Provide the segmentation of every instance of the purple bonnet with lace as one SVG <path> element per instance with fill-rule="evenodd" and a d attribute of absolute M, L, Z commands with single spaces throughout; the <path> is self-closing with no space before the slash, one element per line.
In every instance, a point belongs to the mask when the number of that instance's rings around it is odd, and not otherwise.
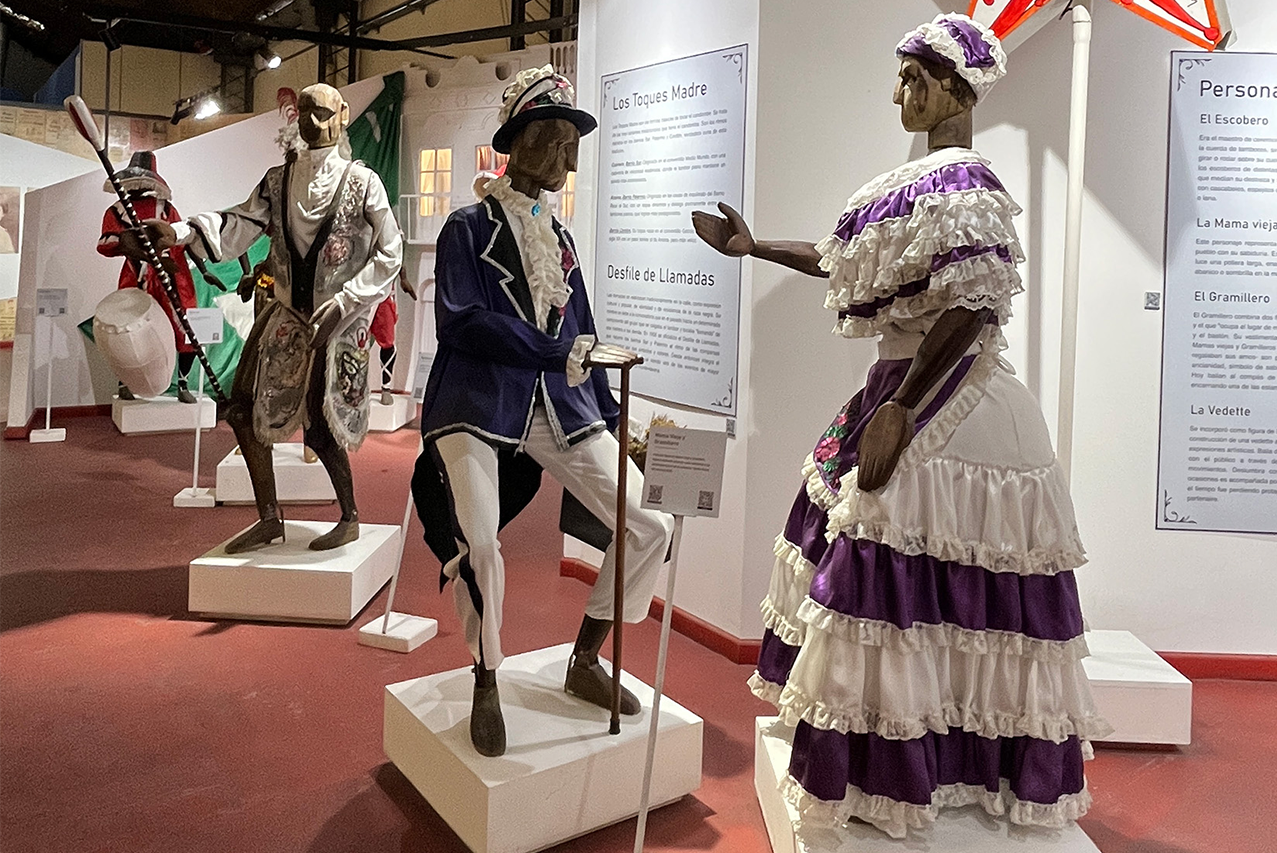
<path fill-rule="evenodd" d="M 1007 57 L 1000 41 L 990 29 L 966 16 L 959 14 L 943 14 L 907 34 L 896 47 L 897 57 L 914 56 L 953 70 L 970 85 L 978 100 L 982 100 L 998 80 L 1006 75 Z"/>

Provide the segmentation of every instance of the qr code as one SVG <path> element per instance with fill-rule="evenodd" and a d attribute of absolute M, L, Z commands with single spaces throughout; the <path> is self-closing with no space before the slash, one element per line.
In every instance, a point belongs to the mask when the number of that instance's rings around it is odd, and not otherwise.
<path fill-rule="evenodd" d="M 699 490 L 697 509 L 704 511 L 714 511 L 715 492 L 711 491 Z"/>
<path fill-rule="evenodd" d="M 647 495 L 648 502 L 658 504 L 663 502 L 663 486 L 659 485 L 649 485 Z"/>

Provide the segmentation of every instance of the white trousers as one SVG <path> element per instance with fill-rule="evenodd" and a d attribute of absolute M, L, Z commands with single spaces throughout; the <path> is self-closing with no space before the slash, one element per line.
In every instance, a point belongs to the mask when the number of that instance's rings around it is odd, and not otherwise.
<path fill-rule="evenodd" d="M 454 601 L 473 659 L 482 657 L 487 668 L 496 669 L 503 659 L 500 637 L 505 587 L 504 564 L 497 536 L 500 518 L 497 450 L 470 433 L 458 432 L 437 439 L 435 444 L 450 495 L 459 554 L 444 567 L 444 574 L 453 580 Z M 537 406 L 524 446 L 525 452 L 607 526 L 615 532 L 619 446 L 615 436 L 603 430 L 566 449 L 560 449 L 543 407 Z M 632 461 L 628 462 L 625 592 L 622 617 L 625 622 L 641 622 L 646 616 L 673 529 L 673 518 L 665 513 L 641 508 L 644 477 Z M 594 619 L 612 621 L 613 611 L 616 537 L 605 555 L 600 573 L 584 612 Z M 461 577 L 465 565 L 473 574 L 473 587 Z"/>

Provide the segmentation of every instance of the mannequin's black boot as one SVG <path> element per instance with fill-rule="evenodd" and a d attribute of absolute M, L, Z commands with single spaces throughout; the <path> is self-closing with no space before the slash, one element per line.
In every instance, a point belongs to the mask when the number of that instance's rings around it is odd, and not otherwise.
<path fill-rule="evenodd" d="M 568 667 L 565 683 L 565 692 L 608 710 L 612 708 L 612 679 L 599 662 L 598 654 L 612 626 L 612 622 L 584 616 Z M 620 701 L 620 713 L 624 715 L 637 715 L 641 709 L 641 704 L 633 693 L 622 687 Z"/>
<path fill-rule="evenodd" d="M 506 750 L 506 733 L 501 709 L 495 670 L 487 670 L 481 662 L 474 665 L 475 682 L 470 721 L 470 738 L 477 752 L 488 757 L 502 756 Z"/>

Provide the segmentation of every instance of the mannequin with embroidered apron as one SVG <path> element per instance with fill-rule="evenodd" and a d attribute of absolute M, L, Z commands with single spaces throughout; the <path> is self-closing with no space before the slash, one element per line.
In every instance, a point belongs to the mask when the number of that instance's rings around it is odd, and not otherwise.
<path fill-rule="evenodd" d="M 322 461 L 332 481 L 342 515 L 336 527 L 309 543 L 312 550 L 328 550 L 359 538 L 358 516 L 347 449 L 357 449 L 367 432 L 370 400 L 367 378 L 372 339 L 369 329 L 373 309 L 390 293 L 401 266 L 402 238 L 380 179 L 371 169 L 346 157 L 339 145 L 350 111 L 337 89 L 318 83 L 303 90 L 298 100 L 300 136 L 308 147 L 267 172 L 245 202 L 225 211 L 201 214 L 172 225 L 148 220 L 161 245 L 186 244 L 193 253 L 216 260 L 237 256 L 264 232 L 271 236 L 268 264 L 276 296 L 255 319 L 234 381 L 227 418 L 234 431 L 251 475 L 260 521 L 226 545 L 228 553 L 239 553 L 283 538 L 284 526 L 275 490 L 271 446 L 304 427 L 306 444 Z"/>

